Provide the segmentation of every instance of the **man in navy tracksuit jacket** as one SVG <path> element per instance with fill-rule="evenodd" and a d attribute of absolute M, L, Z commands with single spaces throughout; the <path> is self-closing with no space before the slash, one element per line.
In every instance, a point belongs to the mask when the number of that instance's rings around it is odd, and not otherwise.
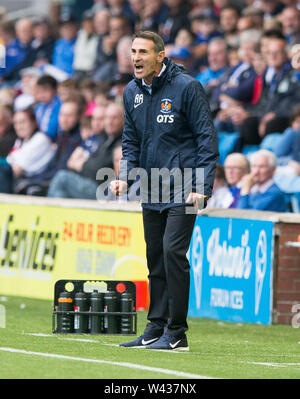
<path fill-rule="evenodd" d="M 123 158 L 120 166 L 119 179 L 111 183 L 111 190 L 119 196 L 134 182 L 134 177 L 129 174 L 138 167 L 147 172 L 147 181 L 141 181 L 142 201 L 144 229 L 149 276 L 150 304 L 148 315 L 149 322 L 143 334 L 135 340 L 120 345 L 126 347 L 145 347 L 149 349 L 174 349 L 189 350 L 185 332 L 188 328 L 186 320 L 187 316 L 189 296 L 189 265 L 186 255 L 188 250 L 196 216 L 193 206 L 198 209 L 200 202 L 203 209 L 207 198 L 211 196 L 218 153 L 216 136 L 203 88 L 199 82 L 184 72 L 183 68 L 165 57 L 163 40 L 154 32 L 140 32 L 135 35 L 131 49 L 135 78 L 127 86 L 124 93 L 125 123 L 122 139 Z M 167 175 L 169 186 L 163 174 L 157 181 L 157 170 L 171 171 Z M 176 180 L 177 172 L 182 172 L 183 185 Z M 191 172 L 185 180 L 184 174 L 187 169 Z M 204 173 L 195 173 L 201 169 Z"/>

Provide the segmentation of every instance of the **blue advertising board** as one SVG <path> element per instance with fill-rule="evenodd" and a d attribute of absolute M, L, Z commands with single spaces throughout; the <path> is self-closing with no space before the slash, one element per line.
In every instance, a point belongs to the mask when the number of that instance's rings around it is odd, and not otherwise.
<path fill-rule="evenodd" d="M 227 321 L 270 324 L 272 320 L 272 287 L 273 237 L 274 223 L 269 221 L 223 218 L 200 216 L 196 221 L 188 254 L 191 267 L 190 274 L 191 278 L 190 287 L 189 317 L 205 317 Z"/>

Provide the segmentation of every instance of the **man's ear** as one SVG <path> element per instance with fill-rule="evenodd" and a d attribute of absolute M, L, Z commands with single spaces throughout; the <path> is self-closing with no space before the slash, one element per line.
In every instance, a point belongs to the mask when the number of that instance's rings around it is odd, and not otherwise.
<path fill-rule="evenodd" d="M 165 57 L 165 51 L 160 51 L 157 56 L 157 61 L 160 63 L 162 63 Z"/>

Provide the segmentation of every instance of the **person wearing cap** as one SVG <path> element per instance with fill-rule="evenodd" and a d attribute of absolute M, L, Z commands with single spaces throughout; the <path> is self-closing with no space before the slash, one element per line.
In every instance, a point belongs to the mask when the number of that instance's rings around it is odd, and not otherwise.
<path fill-rule="evenodd" d="M 52 57 L 52 64 L 56 67 L 60 69 L 65 72 L 71 76 L 73 72 L 74 49 L 77 36 L 78 29 L 78 25 L 76 20 L 71 14 L 61 15 L 60 22 L 60 28 L 59 30 L 60 34 L 60 38 L 56 41 Z"/>
<path fill-rule="evenodd" d="M 94 26 L 93 20 L 94 14 L 88 9 L 83 15 L 81 25 L 81 29 L 79 30 L 74 49 L 74 58 L 73 62 L 74 78 L 79 79 L 83 79 L 90 75 L 94 68 L 96 59 L 98 42 L 99 38 L 95 31 Z"/>

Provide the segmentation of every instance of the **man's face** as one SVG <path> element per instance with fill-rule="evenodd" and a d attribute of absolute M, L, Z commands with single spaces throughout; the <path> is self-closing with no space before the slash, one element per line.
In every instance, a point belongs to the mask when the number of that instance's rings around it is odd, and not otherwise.
<path fill-rule="evenodd" d="M 95 30 L 97 33 L 102 35 L 107 33 L 109 29 L 109 22 L 110 16 L 108 11 L 106 10 L 108 9 L 104 9 L 97 12 L 94 17 L 94 24 Z"/>
<path fill-rule="evenodd" d="M 16 34 L 18 39 L 22 42 L 27 44 L 32 40 L 33 36 L 33 25 L 30 21 L 24 20 L 19 23 L 16 28 Z"/>
<path fill-rule="evenodd" d="M 235 10 L 231 9 L 223 9 L 225 10 L 221 11 L 220 18 L 220 23 L 221 27 L 224 32 L 233 32 L 236 28 L 238 20 L 238 15 Z"/>
<path fill-rule="evenodd" d="M 272 178 L 273 174 L 274 174 L 275 168 L 270 166 L 268 158 L 264 155 L 257 155 L 252 159 L 251 166 L 251 173 L 253 177 L 255 183 L 260 184 L 260 185 L 264 183 L 268 180 Z"/>
<path fill-rule="evenodd" d="M 112 39 L 116 42 L 118 42 L 121 38 L 121 37 L 125 35 L 126 31 L 126 27 L 124 22 L 123 19 L 116 17 L 112 17 L 109 22 L 109 33 Z"/>
<path fill-rule="evenodd" d="M 300 20 L 299 11 L 292 9 L 287 9 L 283 11 L 281 19 L 284 34 L 287 35 L 295 34 L 300 32 Z"/>
<path fill-rule="evenodd" d="M 124 121 L 122 109 L 117 105 L 116 104 L 112 104 L 107 107 L 105 115 L 104 123 L 104 127 L 105 131 L 109 136 L 111 135 L 115 135 L 121 132 L 123 128 L 124 125 Z"/>
<path fill-rule="evenodd" d="M 92 130 L 94 134 L 99 134 L 103 131 L 104 127 L 105 112 L 106 108 L 107 107 L 102 107 L 98 106 L 93 110 L 91 122 Z"/>
<path fill-rule="evenodd" d="M 243 62 L 251 63 L 253 62 L 254 54 L 255 54 L 254 51 L 256 44 L 255 42 L 243 42 L 245 43 L 241 43 L 240 48 L 240 52 L 239 50 L 240 57 Z"/>
<path fill-rule="evenodd" d="M 248 171 L 247 165 L 246 161 L 237 157 L 232 156 L 228 156 L 225 161 L 224 168 L 226 180 L 227 181 L 229 185 L 234 186 L 239 183 L 241 179 Z"/>
<path fill-rule="evenodd" d="M 142 38 L 137 38 L 132 42 L 131 53 L 131 57 L 135 76 L 139 79 L 144 79 L 146 83 L 150 84 L 154 76 L 158 74 L 160 71 L 162 60 L 163 62 L 165 52 L 163 50 L 157 54 L 154 49 L 154 41 Z"/>
<path fill-rule="evenodd" d="M 67 131 L 71 130 L 79 121 L 78 106 L 74 103 L 69 102 L 71 103 L 65 103 L 61 106 L 59 114 L 59 124 L 62 130 Z"/>
<path fill-rule="evenodd" d="M 219 43 L 212 43 L 208 48 L 208 60 L 210 68 L 214 71 L 217 71 L 225 67 L 227 63 L 227 59 L 226 48 L 225 44 Z"/>
<path fill-rule="evenodd" d="M 67 22 L 62 25 L 60 29 L 60 33 L 61 37 L 67 40 L 72 40 L 76 37 L 78 29 L 76 24 L 72 22 Z"/>
<path fill-rule="evenodd" d="M 42 86 L 36 85 L 34 89 L 34 95 L 37 102 L 40 102 L 44 104 L 49 104 L 52 100 L 56 93 L 56 89 L 55 91 L 51 86 Z"/>
<path fill-rule="evenodd" d="M 286 43 L 282 40 L 276 39 L 270 39 L 268 45 L 266 53 L 267 61 L 268 66 L 271 66 L 277 69 L 280 69 L 283 65 L 287 59 L 286 47 Z"/>

